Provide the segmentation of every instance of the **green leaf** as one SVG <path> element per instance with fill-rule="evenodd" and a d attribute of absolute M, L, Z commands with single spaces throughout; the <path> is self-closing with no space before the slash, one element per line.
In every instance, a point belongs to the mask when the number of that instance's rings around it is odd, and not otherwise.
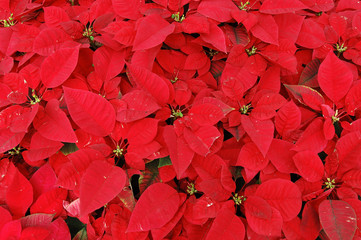
<path fill-rule="evenodd" d="M 68 143 L 64 142 L 63 144 L 65 145 L 59 150 L 65 155 L 67 155 L 77 151 L 78 150 L 80 149 L 75 145 L 77 144 L 73 143 Z"/>
<path fill-rule="evenodd" d="M 172 164 L 171 160 L 169 156 L 166 157 L 162 158 L 159 159 L 158 169 L 159 168 L 165 166 L 172 165 Z"/>

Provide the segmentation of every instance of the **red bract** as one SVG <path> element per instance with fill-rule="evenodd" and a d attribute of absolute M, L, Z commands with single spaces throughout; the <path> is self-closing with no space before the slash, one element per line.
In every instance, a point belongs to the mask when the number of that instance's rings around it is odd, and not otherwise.
<path fill-rule="evenodd" d="M 0 239 L 134 239 L 138 240 L 189 239 L 293 239 L 298 240 L 359 239 L 361 235 L 361 149 L 361 85 L 360 81 L 361 61 L 361 4 L 355 0 L 110 0 L 33 0 L 0 0 Z"/>

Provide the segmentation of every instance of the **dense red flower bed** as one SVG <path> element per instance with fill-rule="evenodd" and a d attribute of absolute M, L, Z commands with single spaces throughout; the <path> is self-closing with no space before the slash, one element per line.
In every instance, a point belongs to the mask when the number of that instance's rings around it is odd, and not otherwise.
<path fill-rule="evenodd" d="M 361 119 L 361 83 L 359 77 L 361 66 L 361 1 L 354 0 L 148 0 L 0 0 L 0 239 L 31 239 L 44 240 L 91 239 L 168 240 L 269 239 L 308 240 L 319 239 L 344 240 L 361 239 Z"/>

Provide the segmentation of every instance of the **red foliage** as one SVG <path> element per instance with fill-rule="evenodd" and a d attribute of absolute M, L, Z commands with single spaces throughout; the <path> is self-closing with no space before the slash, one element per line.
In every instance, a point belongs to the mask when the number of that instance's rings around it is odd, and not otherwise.
<path fill-rule="evenodd" d="M 287 239 L 294 240 L 331 239 L 360 239 L 361 213 L 361 80 L 361 3 L 354 0 L 97 0 L 0 0 L 0 239 L 137 239 L 206 239 Z"/>

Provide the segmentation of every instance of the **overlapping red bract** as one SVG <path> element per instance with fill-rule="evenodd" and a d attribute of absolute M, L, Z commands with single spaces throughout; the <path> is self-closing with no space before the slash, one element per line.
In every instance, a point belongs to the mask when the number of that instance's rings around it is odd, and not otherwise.
<path fill-rule="evenodd" d="M 0 239 L 147 239 L 291 239 L 359 239 L 361 235 L 361 120 L 361 81 L 361 4 L 355 0 L 115 0 L 1 0 L 0 8 Z"/>

